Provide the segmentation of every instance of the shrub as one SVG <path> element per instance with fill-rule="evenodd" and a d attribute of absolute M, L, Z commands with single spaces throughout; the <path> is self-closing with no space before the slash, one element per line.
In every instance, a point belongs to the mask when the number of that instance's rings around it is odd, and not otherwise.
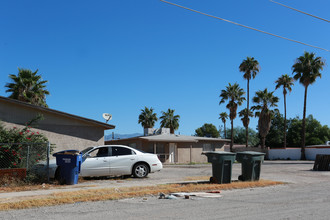
<path fill-rule="evenodd" d="M 32 165 L 42 160 L 46 159 L 47 155 L 46 144 L 48 140 L 44 135 L 38 132 L 33 131 L 30 126 L 26 126 L 21 129 L 14 127 L 10 129 L 5 129 L 0 123 L 0 168 L 20 168 L 24 167 L 28 164 Z M 30 150 L 30 145 L 32 147 Z M 27 159 L 29 160 L 27 163 Z"/>

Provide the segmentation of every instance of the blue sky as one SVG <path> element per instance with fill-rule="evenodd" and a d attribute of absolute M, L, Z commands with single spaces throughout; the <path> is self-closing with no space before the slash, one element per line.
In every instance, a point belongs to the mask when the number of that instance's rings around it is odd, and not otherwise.
<path fill-rule="evenodd" d="M 304 51 L 314 52 L 325 59 L 327 64 L 322 72 L 322 77 L 309 87 L 308 95 L 307 114 L 311 114 L 324 125 L 330 125 L 329 109 L 330 53 L 253 31 L 169 5 L 157 0 L 60 1 L 29 0 L 1 0 L 0 5 L 0 96 L 8 96 L 4 86 L 9 81 L 8 74 L 17 74 L 17 68 L 38 69 L 44 80 L 48 80 L 47 87 L 51 94 L 46 100 L 50 108 L 93 119 L 103 121 L 102 113 L 107 112 L 113 114 L 113 119 L 110 123 L 116 125 L 114 132 L 124 134 L 142 132 L 142 127 L 137 123 L 140 110 L 146 106 L 153 107 L 158 115 L 170 108 L 181 116 L 179 133 L 189 135 L 194 134 L 195 129 L 206 123 L 212 123 L 218 126 L 222 124 L 218 117 L 219 113 L 227 110 L 224 105 L 219 106 L 219 93 L 229 83 L 239 83 L 246 91 L 246 82 L 238 68 L 243 59 L 250 55 L 260 62 L 261 71 L 250 83 L 250 98 L 256 91 L 265 89 L 274 90 L 276 79 L 283 74 L 292 74 L 291 68 L 296 58 L 302 55 Z M 265 0 L 238 0 L 230 1 L 208 0 L 173 0 L 172 2 L 223 18 L 330 50 L 330 27 L 329 23 L 299 13 Z M 320 0 L 298 0 L 284 1 L 279 2 L 329 20 L 330 1 Z M 288 117 L 302 116 L 304 88 L 297 82 L 287 98 Z M 280 97 L 279 109 L 283 112 L 282 90 L 278 90 L 274 93 Z M 250 127 L 256 129 L 257 118 L 251 120 Z M 243 126 L 239 118 L 234 120 L 234 126 Z M 245 103 L 238 110 L 245 107 Z M 159 127 L 158 121 L 155 127 Z"/>

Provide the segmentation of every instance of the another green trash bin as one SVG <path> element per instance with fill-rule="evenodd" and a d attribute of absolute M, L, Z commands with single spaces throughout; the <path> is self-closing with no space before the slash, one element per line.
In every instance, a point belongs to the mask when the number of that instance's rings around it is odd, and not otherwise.
<path fill-rule="evenodd" d="M 242 152 L 238 152 L 236 155 L 236 160 L 242 164 L 242 175 L 241 175 L 237 178 L 242 181 L 258 181 L 260 177 L 261 165 L 261 164 L 264 160 L 264 157 L 265 153 L 256 152 L 252 151 L 246 151 Z"/>
<path fill-rule="evenodd" d="M 231 183 L 232 167 L 233 162 L 234 164 L 235 158 L 235 153 L 226 152 L 222 151 L 210 151 L 208 152 L 203 152 L 202 154 L 206 155 L 208 159 L 209 160 L 207 161 L 212 163 L 212 175 L 214 175 L 210 178 L 210 182 L 222 184 L 223 183 Z"/>

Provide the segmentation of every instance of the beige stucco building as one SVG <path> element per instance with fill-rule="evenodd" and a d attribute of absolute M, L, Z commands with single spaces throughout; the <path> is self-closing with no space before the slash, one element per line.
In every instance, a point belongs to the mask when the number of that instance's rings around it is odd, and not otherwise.
<path fill-rule="evenodd" d="M 81 150 L 89 146 L 104 145 L 104 131 L 110 129 L 114 129 L 116 126 L 105 123 L 74 115 L 48 108 L 38 106 L 0 96 L 0 120 L 3 125 L 8 128 L 17 127 L 24 127 L 25 123 L 36 117 L 40 113 L 44 119 L 39 121 L 37 127 L 31 129 L 43 134 L 47 137 L 51 144 L 55 144 L 55 151 L 58 151 L 70 149 L 74 149 Z"/>
<path fill-rule="evenodd" d="M 152 134 L 147 134 L 144 136 L 135 137 L 126 139 L 113 140 L 105 141 L 105 144 L 117 144 L 126 145 L 146 152 L 153 153 L 159 155 L 160 160 L 164 163 L 202 163 L 207 162 L 207 156 L 200 154 L 204 151 L 223 151 L 225 144 L 230 142 L 230 140 L 218 138 L 214 138 L 191 136 L 179 135 L 173 134 L 169 134 L 169 132 L 162 132 L 159 134 L 154 135 Z"/>

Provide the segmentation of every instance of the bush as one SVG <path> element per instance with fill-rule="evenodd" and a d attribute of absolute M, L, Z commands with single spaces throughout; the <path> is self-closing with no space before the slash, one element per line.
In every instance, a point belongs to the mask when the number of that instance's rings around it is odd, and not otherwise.
<path fill-rule="evenodd" d="M 48 140 L 44 135 L 34 131 L 32 129 L 29 125 L 21 129 L 14 127 L 10 129 L 5 129 L 0 123 L 0 168 L 20 168 L 25 167 L 27 163 L 31 164 L 31 165 L 41 160 L 45 160 L 47 156 L 47 150 L 46 144 Z M 29 149 L 31 145 L 33 148 Z M 30 160 L 27 162 L 26 160 Z"/>

